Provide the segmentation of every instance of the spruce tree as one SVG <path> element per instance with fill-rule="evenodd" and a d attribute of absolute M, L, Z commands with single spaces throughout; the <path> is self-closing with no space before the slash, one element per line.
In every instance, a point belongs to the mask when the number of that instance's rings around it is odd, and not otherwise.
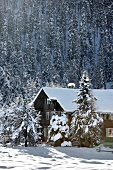
<path fill-rule="evenodd" d="M 96 99 L 93 95 L 91 89 L 91 84 L 88 75 L 86 71 L 84 71 L 80 82 L 80 86 L 76 101 L 75 101 L 77 104 L 77 109 L 73 115 L 73 117 L 71 123 L 71 134 L 72 140 L 74 140 L 78 141 L 79 145 L 81 146 L 85 145 L 83 146 L 91 147 L 95 145 L 95 144 L 99 144 L 99 143 L 101 140 L 101 131 L 102 119 L 96 111 L 95 104 Z"/>
<path fill-rule="evenodd" d="M 38 142 L 38 138 L 39 140 L 41 134 L 37 131 L 41 128 L 40 123 L 40 112 L 38 113 L 37 114 L 36 110 L 27 103 L 27 100 L 23 99 L 20 97 L 19 97 L 15 100 L 14 109 L 13 107 L 14 112 L 11 113 L 11 117 L 12 133 L 12 139 L 14 144 L 19 144 L 20 142 L 24 142 L 26 148 L 28 145 L 28 143 L 33 146 Z"/>
<path fill-rule="evenodd" d="M 67 125 L 68 120 L 65 114 L 63 113 L 62 112 L 61 116 L 58 116 L 54 111 L 54 113 L 50 121 L 50 128 L 48 134 L 48 142 L 50 143 L 52 142 L 53 144 L 51 145 L 56 146 L 71 146 L 71 142 L 69 141 L 70 131 L 69 133 L 69 128 L 68 123 Z"/>
<path fill-rule="evenodd" d="M 12 110 L 12 106 L 10 109 L 8 105 L 4 104 L 0 109 L 0 134 L 2 141 L 3 146 L 5 146 L 8 141 L 9 143 L 11 139 L 10 139 L 12 131 L 11 124 L 11 113 L 13 109 Z"/>

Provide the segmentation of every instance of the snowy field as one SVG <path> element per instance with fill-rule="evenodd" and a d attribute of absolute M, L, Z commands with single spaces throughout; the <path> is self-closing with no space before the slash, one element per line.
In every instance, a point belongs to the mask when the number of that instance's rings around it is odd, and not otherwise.
<path fill-rule="evenodd" d="M 113 153 L 111 152 L 97 152 L 96 148 L 87 148 L 67 147 L 52 147 L 43 144 L 36 147 L 27 147 L 27 148 L 19 146 L 17 147 L 9 147 L 11 146 L 4 147 L 0 146 L 0 170 L 7 170 L 5 169 L 15 170 L 60 170 L 61 167 L 64 170 L 72 170 L 70 169 L 79 170 L 113 170 Z"/>

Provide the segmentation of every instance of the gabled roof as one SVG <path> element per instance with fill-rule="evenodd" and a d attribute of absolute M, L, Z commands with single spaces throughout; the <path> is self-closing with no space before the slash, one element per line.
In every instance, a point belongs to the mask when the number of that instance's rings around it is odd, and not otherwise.
<path fill-rule="evenodd" d="M 57 100 L 57 101 L 66 112 L 72 112 L 76 110 L 77 108 L 77 106 L 75 102 L 73 102 L 76 98 L 77 100 L 77 92 L 80 90 L 76 89 L 63 88 L 49 87 L 43 87 L 43 89 L 42 87 L 36 96 L 32 103 L 34 103 L 34 102 L 38 96 L 41 92 L 43 90 L 48 97 L 50 99 Z M 113 113 L 113 89 L 105 89 L 107 90 L 101 89 L 93 89 L 92 91 L 94 96 L 98 100 L 96 100 L 95 104 L 97 111 L 102 112 Z"/>

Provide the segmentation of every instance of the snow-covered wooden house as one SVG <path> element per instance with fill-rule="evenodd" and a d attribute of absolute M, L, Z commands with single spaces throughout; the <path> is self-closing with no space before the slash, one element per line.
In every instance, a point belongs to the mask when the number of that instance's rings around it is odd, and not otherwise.
<path fill-rule="evenodd" d="M 47 138 L 48 132 L 48 128 L 49 122 L 54 111 L 55 109 L 57 113 L 59 115 L 62 113 L 60 112 L 65 112 L 69 120 L 69 124 L 70 124 L 71 118 L 72 113 L 77 109 L 77 106 L 75 102 L 74 102 L 77 97 L 77 95 L 78 89 L 62 88 L 58 88 L 44 87 L 40 89 L 40 90 L 33 101 L 34 106 L 36 110 L 41 111 L 42 118 L 41 119 L 41 123 L 43 131 L 43 140 L 46 140 Z M 104 119 L 103 134 L 103 138 L 108 137 L 113 137 L 113 90 L 111 89 L 105 89 L 107 90 L 99 89 L 93 89 L 92 91 L 94 96 L 96 97 L 96 104 L 95 102 L 97 112 L 99 112 L 102 116 Z"/>

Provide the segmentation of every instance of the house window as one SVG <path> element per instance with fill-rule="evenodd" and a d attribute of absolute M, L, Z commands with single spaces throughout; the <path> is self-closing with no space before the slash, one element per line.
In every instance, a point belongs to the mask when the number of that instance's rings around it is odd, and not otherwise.
<path fill-rule="evenodd" d="M 107 115 L 105 113 L 104 115 L 104 120 L 108 119 L 107 118 Z"/>
<path fill-rule="evenodd" d="M 113 137 L 113 128 L 106 128 L 106 137 Z"/>
<path fill-rule="evenodd" d="M 51 99 L 47 99 L 47 104 L 51 104 Z"/>
<path fill-rule="evenodd" d="M 111 117 L 108 113 L 108 120 L 111 120 Z"/>
<path fill-rule="evenodd" d="M 47 104 L 47 99 L 45 97 L 44 102 L 44 104 Z"/>
<path fill-rule="evenodd" d="M 47 135 L 47 128 L 44 128 L 44 137 L 48 136 Z"/>
<path fill-rule="evenodd" d="M 51 119 L 54 113 L 52 110 L 50 113 L 50 119 Z"/>
<path fill-rule="evenodd" d="M 50 114 L 49 112 L 46 112 L 46 120 L 49 120 Z"/>
<path fill-rule="evenodd" d="M 113 120 L 113 115 L 110 115 L 110 120 Z"/>

